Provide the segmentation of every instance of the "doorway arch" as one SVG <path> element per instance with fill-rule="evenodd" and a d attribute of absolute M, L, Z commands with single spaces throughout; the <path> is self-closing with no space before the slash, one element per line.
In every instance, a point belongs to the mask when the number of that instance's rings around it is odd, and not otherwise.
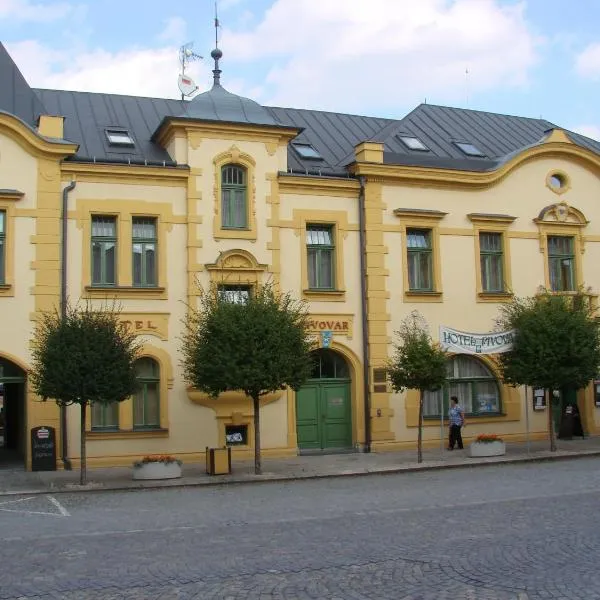
<path fill-rule="evenodd" d="M 322 348 L 312 351 L 313 369 L 311 376 L 296 394 L 296 423 L 298 446 L 301 452 L 315 452 L 347 450 L 352 447 L 352 412 L 351 389 L 351 369 L 344 356 L 334 350 Z"/>
<path fill-rule="evenodd" d="M 0 356 L 0 467 L 13 466 L 17 464 L 24 465 L 26 450 L 26 404 L 25 400 L 26 380 L 26 371 L 17 364 L 6 358 Z"/>

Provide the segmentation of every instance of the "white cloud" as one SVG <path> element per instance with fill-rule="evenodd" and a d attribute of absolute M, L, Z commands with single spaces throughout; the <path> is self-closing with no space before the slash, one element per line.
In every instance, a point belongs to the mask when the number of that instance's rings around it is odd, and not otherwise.
<path fill-rule="evenodd" d="M 61 19 L 67 16 L 73 9 L 71 5 L 63 2 L 55 3 L 33 3 L 29 0 L 0 0 L 0 20 L 7 19 L 22 21 L 47 22 Z"/>
<path fill-rule="evenodd" d="M 582 124 L 572 128 L 572 130 L 583 135 L 596 140 L 600 141 L 600 126 L 592 124 Z"/>
<path fill-rule="evenodd" d="M 581 76 L 593 79 L 600 79 L 600 41 L 589 45 L 576 57 L 576 70 Z"/>
<path fill-rule="evenodd" d="M 381 108 L 392 109 L 403 100 L 413 102 L 423 98 L 464 100 L 466 95 L 465 70 L 468 66 L 470 93 L 497 87 L 526 85 L 529 70 L 536 62 L 536 40 L 528 29 L 521 4 L 506 6 L 495 0 L 423 0 L 408 3 L 395 0 L 374 0 L 350 3 L 346 0 L 329 0 L 318 4 L 311 0 L 276 0 L 253 31 L 235 32 L 225 29 L 222 44 L 229 60 L 248 61 L 267 59 L 275 62 L 266 78 L 273 93 L 262 100 L 277 104 L 342 109 L 351 109 L 375 103 Z"/>
<path fill-rule="evenodd" d="M 179 72 L 178 47 L 172 46 L 151 49 L 145 48 L 132 48 L 116 53 L 111 53 L 101 49 L 72 56 L 69 52 L 55 52 L 33 41 L 7 45 L 10 53 L 31 86 L 43 88 L 126 94 L 172 98 L 178 98 L 177 77 Z M 194 78 L 203 90 L 208 88 L 210 79 L 208 69 L 202 62 L 191 63 L 188 73 Z"/>

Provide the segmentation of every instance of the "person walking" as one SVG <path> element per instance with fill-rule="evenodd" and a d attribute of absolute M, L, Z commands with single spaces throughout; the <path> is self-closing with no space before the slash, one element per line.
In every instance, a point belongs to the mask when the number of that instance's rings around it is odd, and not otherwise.
<path fill-rule="evenodd" d="M 463 449 L 463 444 L 461 432 L 461 428 L 465 425 L 464 412 L 463 408 L 460 405 L 456 396 L 451 396 L 451 405 L 449 411 L 449 443 L 448 450 L 453 450 L 455 445 L 457 445 L 459 449 Z"/>

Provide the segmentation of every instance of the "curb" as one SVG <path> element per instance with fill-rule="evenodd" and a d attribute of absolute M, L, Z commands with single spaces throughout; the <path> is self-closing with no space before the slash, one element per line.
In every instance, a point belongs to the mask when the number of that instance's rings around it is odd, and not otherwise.
<path fill-rule="evenodd" d="M 21 490 L 0 490 L 0 497 L 4 497 L 30 495 L 92 493 L 99 493 L 120 491 L 134 492 L 144 490 L 155 490 L 178 489 L 192 487 L 215 487 L 235 485 L 279 483 L 297 481 L 340 478 L 361 477 L 373 475 L 392 475 L 404 473 L 418 473 L 426 471 L 438 471 L 450 469 L 468 469 L 480 467 L 494 467 L 514 464 L 559 461 L 596 457 L 600 457 L 600 449 L 571 453 L 535 456 L 503 457 L 472 462 L 421 464 L 411 464 L 402 466 L 380 467 L 363 470 L 283 475 L 268 475 L 236 477 L 229 479 L 214 479 L 180 482 L 173 480 L 164 483 L 122 484 L 110 484 L 104 485 L 92 482 L 86 487 L 77 487 L 77 484 L 67 484 L 72 487 L 61 486 L 57 487 L 49 486 L 45 489 Z"/>

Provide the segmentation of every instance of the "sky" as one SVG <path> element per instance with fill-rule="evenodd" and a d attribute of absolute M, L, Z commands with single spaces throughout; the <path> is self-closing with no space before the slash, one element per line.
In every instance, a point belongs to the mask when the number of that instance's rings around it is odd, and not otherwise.
<path fill-rule="evenodd" d="M 400 119 L 422 102 L 546 119 L 562 127 L 600 138 L 600 0 L 218 0 L 222 86 L 266 105 L 316 109 Z M 210 54 L 215 45 L 214 0 L 0 0 L 0 38 L 32 87 L 178 98 L 177 76 L 180 70 L 179 47 L 193 41 L 193 50 L 204 57 L 189 64 L 186 72 L 193 76 L 201 92 L 211 88 L 213 63 Z"/>

